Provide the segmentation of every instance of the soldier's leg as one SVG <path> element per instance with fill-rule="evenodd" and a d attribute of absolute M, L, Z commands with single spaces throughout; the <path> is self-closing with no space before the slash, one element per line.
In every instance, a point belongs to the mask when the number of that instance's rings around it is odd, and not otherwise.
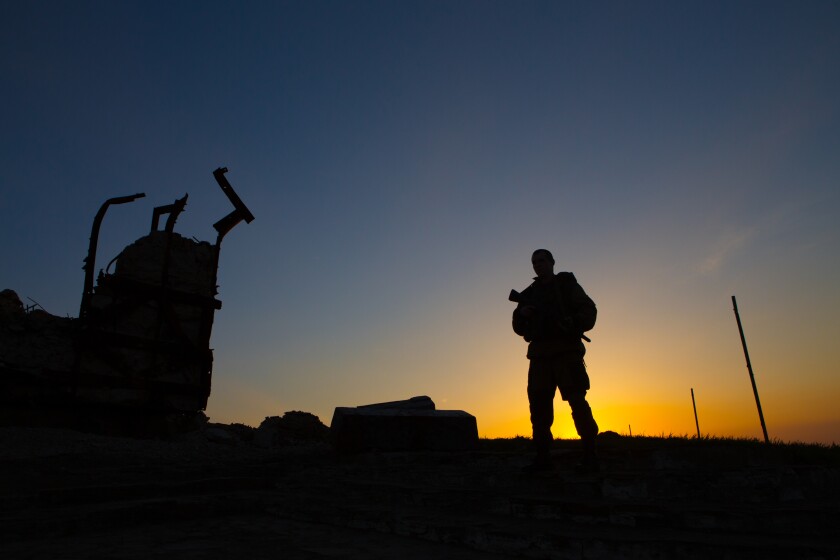
<path fill-rule="evenodd" d="M 591 408 L 585 397 L 587 391 L 581 391 L 568 395 L 568 401 L 572 411 L 572 417 L 578 434 L 582 440 L 594 440 L 600 430 L 592 413 Z"/>
<path fill-rule="evenodd" d="M 571 408 L 573 420 L 578 434 L 583 440 L 593 439 L 597 436 L 599 428 L 595 421 L 590 407 L 586 399 L 586 393 L 590 386 L 588 374 L 582 356 L 577 354 L 567 354 L 564 358 L 558 377 L 558 384 L 562 399 L 568 401 Z"/>
<path fill-rule="evenodd" d="M 554 419 L 553 400 L 556 389 L 556 384 L 551 360 L 545 359 L 531 359 L 528 375 L 528 385 L 527 389 L 529 401 L 534 447 L 539 460 L 547 460 L 551 443 L 553 439 L 551 428 Z"/>
<path fill-rule="evenodd" d="M 582 356 L 570 355 L 563 370 L 560 387 L 562 398 L 570 403 L 573 421 L 577 432 L 581 439 L 583 451 L 582 461 L 578 466 L 578 470 L 582 472 L 593 472 L 598 470 L 598 462 L 595 448 L 596 438 L 599 428 L 593 416 L 591 408 L 586 399 L 586 393 L 590 386 L 588 374 Z"/>
<path fill-rule="evenodd" d="M 580 391 L 569 395 L 568 401 L 572 409 L 572 416 L 577 432 L 581 439 L 582 451 L 582 458 L 580 463 L 576 466 L 576 470 L 581 473 L 590 473 L 599 471 L 599 463 L 596 448 L 596 437 L 599 431 L 599 428 L 593 416 L 590 405 L 585 398 L 585 391 Z"/>

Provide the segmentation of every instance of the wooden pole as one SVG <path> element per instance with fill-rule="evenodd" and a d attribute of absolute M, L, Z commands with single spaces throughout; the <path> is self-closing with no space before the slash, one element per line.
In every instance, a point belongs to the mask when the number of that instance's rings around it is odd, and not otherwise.
<path fill-rule="evenodd" d="M 758 392 L 752 368 L 747 348 L 744 332 L 738 310 L 735 295 L 731 297 L 739 330 L 748 370 L 755 398 L 760 421 L 763 432 L 765 443 L 770 443 L 761 406 Z"/>
<path fill-rule="evenodd" d="M 698 416 L 697 413 L 695 397 L 694 392 L 692 387 L 691 389 L 692 403 L 693 403 L 694 413 L 698 440 L 699 440 L 701 436 L 699 426 Z"/>

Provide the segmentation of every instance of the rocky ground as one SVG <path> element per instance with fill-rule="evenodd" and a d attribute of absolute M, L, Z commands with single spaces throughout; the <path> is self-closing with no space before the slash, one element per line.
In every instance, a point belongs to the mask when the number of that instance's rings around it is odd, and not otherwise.
<path fill-rule="evenodd" d="M 604 469 L 598 474 L 576 475 L 573 466 L 577 441 L 557 441 L 553 452 L 557 468 L 539 476 L 523 474 L 528 440 L 482 440 L 475 451 L 336 454 L 317 432 L 301 439 L 285 435 L 267 437 L 245 427 L 210 425 L 168 441 L 119 438 L 46 428 L 0 428 L 0 559 L 110 558 L 119 559 L 173 558 L 400 559 L 556 558 L 561 559 L 640 558 L 765 558 L 840 559 L 840 451 L 835 447 L 765 445 L 749 441 L 603 437 L 600 446 Z"/>

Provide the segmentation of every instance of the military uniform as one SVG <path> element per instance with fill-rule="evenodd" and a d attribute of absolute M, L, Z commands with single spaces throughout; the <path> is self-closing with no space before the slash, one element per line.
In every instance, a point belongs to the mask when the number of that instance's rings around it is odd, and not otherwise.
<path fill-rule="evenodd" d="M 538 456 L 547 458 L 552 439 L 551 428 L 554 419 L 553 400 L 556 389 L 560 390 L 561 397 L 570 404 L 575 427 L 584 444 L 584 461 L 594 460 L 594 442 L 599 430 L 585 396 L 591 385 L 583 359 L 586 350 L 580 336 L 594 326 L 597 312 L 594 302 L 585 292 L 571 272 L 559 272 L 546 283 L 537 279 L 522 292 L 519 304 L 513 314 L 513 330 L 529 342 L 527 356 L 530 361 L 528 376 L 528 393 L 534 445 Z M 530 304 L 536 309 L 531 317 L 525 317 L 521 311 Z"/>

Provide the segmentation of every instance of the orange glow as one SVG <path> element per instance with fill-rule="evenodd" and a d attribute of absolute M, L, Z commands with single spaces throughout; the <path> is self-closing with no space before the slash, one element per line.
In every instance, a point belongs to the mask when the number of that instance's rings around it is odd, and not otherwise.
<path fill-rule="evenodd" d="M 452 299 L 382 329 L 360 330 L 327 353 L 317 348 L 301 348 L 296 355 L 268 352 L 249 361 L 223 351 L 214 367 L 214 389 L 208 413 L 214 421 L 258 424 L 264 417 L 295 409 L 311 412 L 328 425 L 336 406 L 353 406 L 429 395 L 441 410 L 463 410 L 475 416 L 481 438 L 531 437 L 527 393 L 527 345 L 509 329 L 510 307 L 503 299 L 498 305 L 469 307 Z M 611 294 L 596 285 L 591 291 L 600 299 L 601 318 L 593 331 L 586 358 L 592 386 L 587 396 L 600 430 L 635 436 L 695 436 L 696 430 L 690 390 L 695 389 L 701 436 L 757 438 L 763 437 L 737 331 L 727 298 L 715 309 L 694 309 L 655 318 L 623 307 L 623 294 Z M 775 334 L 742 308 L 742 317 L 750 318 L 750 348 L 770 439 L 828 442 L 838 441 L 836 405 L 838 397 L 834 366 L 840 359 L 840 350 L 826 340 L 802 356 L 789 344 L 772 344 Z M 552 431 L 557 438 L 577 439 L 569 407 L 557 394 L 554 401 L 555 419 Z M 239 371 L 276 371 L 257 385 L 236 375 Z M 803 383 L 797 375 L 805 365 L 811 383 Z M 480 294 L 481 302 L 494 301 L 496 286 L 491 294 Z M 811 344 L 821 340 L 816 334 L 804 342 Z"/>

